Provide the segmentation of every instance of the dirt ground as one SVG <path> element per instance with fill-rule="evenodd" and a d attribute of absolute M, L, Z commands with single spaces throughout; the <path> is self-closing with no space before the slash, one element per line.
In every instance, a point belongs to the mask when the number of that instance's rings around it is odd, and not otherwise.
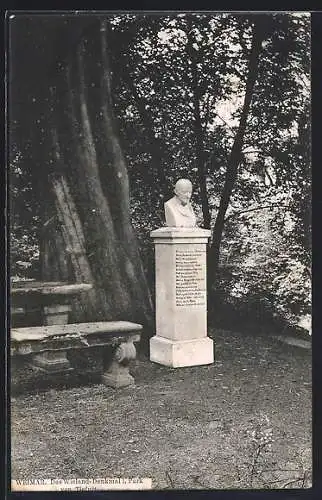
<path fill-rule="evenodd" d="M 152 488 L 159 489 L 294 488 L 311 486 L 311 351 L 297 346 L 287 345 L 272 337 L 260 335 L 243 335 L 227 331 L 218 331 L 212 335 L 216 343 L 214 365 L 207 366 L 173 369 L 154 364 L 140 356 L 131 367 L 136 381 L 135 386 L 117 390 L 103 386 L 95 375 L 85 381 L 80 374 L 70 376 L 63 387 L 62 380 L 47 380 L 23 369 L 13 372 L 11 415 L 11 479 L 139 477 L 152 478 Z"/>

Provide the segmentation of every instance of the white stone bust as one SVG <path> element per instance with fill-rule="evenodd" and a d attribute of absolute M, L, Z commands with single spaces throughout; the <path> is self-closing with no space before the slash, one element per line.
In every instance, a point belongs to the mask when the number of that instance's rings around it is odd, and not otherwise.
<path fill-rule="evenodd" d="M 196 227 L 196 217 L 190 202 L 192 191 L 192 184 L 190 180 L 186 179 L 179 179 L 175 185 L 174 192 L 175 196 L 164 204 L 166 225 L 170 227 L 185 227 L 187 228 Z"/>

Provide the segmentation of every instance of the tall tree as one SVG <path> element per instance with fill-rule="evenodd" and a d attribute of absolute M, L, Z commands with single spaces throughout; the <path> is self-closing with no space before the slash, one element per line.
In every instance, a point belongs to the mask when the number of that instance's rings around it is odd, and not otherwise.
<path fill-rule="evenodd" d="M 48 199 L 49 211 L 51 216 L 54 197 L 48 181 L 48 174 L 63 175 L 68 185 L 66 208 L 74 206 L 84 236 L 85 258 L 94 286 L 94 306 L 84 297 L 81 307 L 76 314 L 78 320 L 100 320 L 123 319 L 138 321 L 148 325 L 148 334 L 152 335 L 152 304 L 140 257 L 136 238 L 130 220 L 130 189 L 126 162 L 121 148 L 114 116 L 107 21 L 96 16 L 86 19 L 77 17 L 67 18 L 68 26 L 63 32 L 65 46 L 69 47 L 66 57 L 58 56 L 55 68 L 43 74 L 42 67 L 35 68 L 34 74 L 24 74 L 31 87 L 38 82 L 37 97 L 40 101 L 37 108 L 38 117 L 34 113 L 32 127 L 35 135 L 33 149 L 35 164 L 34 178 L 39 177 L 40 192 Z M 43 265 L 46 276 L 53 278 L 51 269 Z M 76 269 L 71 266 L 70 280 L 77 277 Z M 66 252 L 66 248 L 56 244 L 55 252 Z M 46 126 L 37 126 L 40 114 Z M 51 32 L 51 44 L 55 43 L 55 34 Z M 23 32 L 16 30 L 15 37 L 23 36 Z M 77 253 L 77 249 L 70 247 L 67 251 Z M 34 18 L 30 28 L 40 20 Z M 33 37 L 30 29 L 29 40 Z M 43 97 L 39 99 L 41 90 Z M 37 44 L 42 41 L 35 39 Z"/>
<path fill-rule="evenodd" d="M 207 180 L 204 147 L 204 133 L 200 109 L 202 96 L 201 86 L 199 82 L 198 67 L 198 52 L 194 46 L 198 46 L 194 35 L 192 23 L 191 22 L 189 28 L 187 35 L 187 43 L 186 48 L 188 57 L 190 58 L 191 64 L 192 82 L 191 86 L 193 91 L 193 101 L 194 127 L 196 154 L 196 163 L 202 208 L 204 226 L 206 229 L 210 229 L 211 221 L 211 216 L 209 206 L 207 190 Z"/>
<path fill-rule="evenodd" d="M 221 197 L 218 211 L 212 235 L 212 244 L 209 251 L 209 267 L 208 271 L 211 283 L 215 283 L 215 279 L 219 261 L 220 248 L 225 220 L 225 216 L 233 189 L 237 178 L 238 170 L 241 161 L 243 144 L 249 112 L 253 95 L 254 88 L 258 73 L 259 67 L 259 61 L 262 43 L 268 33 L 267 18 L 259 16 L 254 19 L 252 39 L 249 57 L 245 90 L 244 100 L 238 127 L 234 140 L 226 169 L 225 181 Z"/>
<path fill-rule="evenodd" d="M 148 140 L 145 149 L 151 153 L 152 165 L 146 168 L 147 173 L 153 172 L 154 179 L 158 179 L 156 190 L 164 190 L 165 185 L 168 192 L 172 182 L 182 175 L 190 177 L 196 187 L 196 199 L 201 205 L 204 226 L 210 227 L 211 211 L 207 189 L 211 169 L 209 136 L 213 136 L 209 128 L 214 117 L 213 111 L 215 102 L 228 95 L 231 87 L 227 73 L 226 65 L 230 62 L 232 67 L 238 67 L 238 58 L 232 58 L 228 50 L 228 33 L 234 23 L 225 16 L 189 15 L 184 14 L 179 16 L 163 16 L 158 19 L 158 23 L 154 20 L 127 19 L 116 28 L 120 37 L 119 47 L 122 47 L 122 38 L 126 42 L 122 49 L 116 49 L 115 72 L 120 73 L 120 51 L 122 61 L 127 60 L 123 80 L 130 91 L 124 94 L 124 86 L 118 93 L 120 105 L 119 111 L 126 115 L 130 102 L 134 104 L 131 110 L 133 124 L 140 120 L 144 126 L 143 131 L 139 130 Z M 137 26 L 136 35 L 128 42 L 133 23 Z M 127 135 L 127 139 L 130 143 L 133 139 Z"/>
<path fill-rule="evenodd" d="M 174 181 L 181 176 L 189 176 L 196 187 L 193 199 L 196 208 L 203 207 L 203 222 L 209 227 L 215 225 L 209 257 L 209 277 L 215 286 L 220 284 L 215 278 L 220 254 L 224 257 L 229 246 L 235 254 L 241 244 L 246 255 L 251 241 L 244 239 L 244 216 L 274 206 L 274 234 L 282 232 L 284 212 L 277 204 L 287 202 L 289 214 L 299 229 L 296 234 L 308 242 L 302 210 L 309 202 L 308 163 L 307 92 L 302 92 L 308 72 L 309 24 L 303 15 L 278 14 L 274 15 L 179 14 L 160 16 L 138 15 L 116 15 L 109 17 L 107 40 L 106 51 L 97 33 L 97 16 L 37 18 L 29 27 L 29 39 L 40 41 L 15 69 L 22 77 L 15 101 L 22 110 L 13 126 L 22 130 L 19 150 L 23 151 L 23 167 L 34 174 L 34 183 L 43 193 L 49 170 L 58 171 L 66 176 L 86 240 L 85 255 L 91 260 L 98 246 L 107 247 L 92 219 L 98 216 L 95 190 L 99 185 L 111 213 L 105 219 L 113 221 L 107 232 L 109 242 L 116 235 L 117 244 L 128 239 L 127 232 L 120 233 L 117 228 L 127 227 L 129 210 L 138 233 L 145 266 L 153 280 L 153 251 L 148 231 L 164 222 L 162 203 Z M 59 261 L 57 275 L 71 275 L 63 259 L 54 258 L 46 264 L 47 270 Z M 49 72 L 47 60 L 57 59 L 55 69 Z M 48 85 L 53 87 L 52 104 L 48 104 Z M 57 231 L 56 246 L 61 247 L 63 240 Z M 53 255 L 64 255 L 63 248 L 52 250 Z M 25 21 L 20 40 L 27 39 Z M 30 43 L 20 47 L 20 53 L 26 53 Z M 292 246 L 295 258 L 299 251 L 296 242 Z M 128 196 L 130 186 L 131 204 Z"/>

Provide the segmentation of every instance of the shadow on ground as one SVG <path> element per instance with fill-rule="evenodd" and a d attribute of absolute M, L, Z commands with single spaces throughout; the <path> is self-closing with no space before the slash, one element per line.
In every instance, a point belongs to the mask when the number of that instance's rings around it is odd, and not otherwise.
<path fill-rule="evenodd" d="M 91 375 L 78 373 L 57 379 L 44 378 L 23 368 L 22 372 L 15 374 L 11 408 L 11 466 L 13 479 L 120 477 L 151 477 L 154 489 L 290 488 L 311 486 L 311 351 L 286 344 L 267 336 L 249 336 L 221 330 L 213 334 L 216 344 L 215 364 L 208 366 L 173 369 L 152 363 L 140 356 L 131 369 L 136 381 L 135 386 L 118 390 L 101 385 L 97 373 Z"/>

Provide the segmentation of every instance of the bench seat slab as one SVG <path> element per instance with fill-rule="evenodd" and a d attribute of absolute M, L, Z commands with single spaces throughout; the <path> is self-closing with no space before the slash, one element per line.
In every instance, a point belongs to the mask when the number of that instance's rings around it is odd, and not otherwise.
<path fill-rule="evenodd" d="M 12 339 L 10 345 L 11 355 L 25 355 L 35 353 L 40 353 L 48 351 L 61 351 L 73 349 L 81 349 L 95 347 L 117 346 L 123 342 L 130 340 L 133 342 L 140 342 L 140 334 L 123 333 L 123 334 L 102 333 L 99 335 L 85 337 L 78 335 L 60 336 L 39 340 L 30 340 L 22 342 L 23 341 L 18 342 Z"/>
<path fill-rule="evenodd" d="M 134 332 L 138 332 L 142 330 L 142 325 L 135 323 L 123 321 L 112 321 L 108 322 L 80 323 L 52 325 L 48 326 L 14 328 L 11 329 L 11 340 L 18 342 L 22 342 L 30 340 L 39 340 L 52 337 L 68 335 L 85 336 L 99 334 L 101 333 L 106 334 L 110 333 L 114 334 L 118 334 Z"/>

